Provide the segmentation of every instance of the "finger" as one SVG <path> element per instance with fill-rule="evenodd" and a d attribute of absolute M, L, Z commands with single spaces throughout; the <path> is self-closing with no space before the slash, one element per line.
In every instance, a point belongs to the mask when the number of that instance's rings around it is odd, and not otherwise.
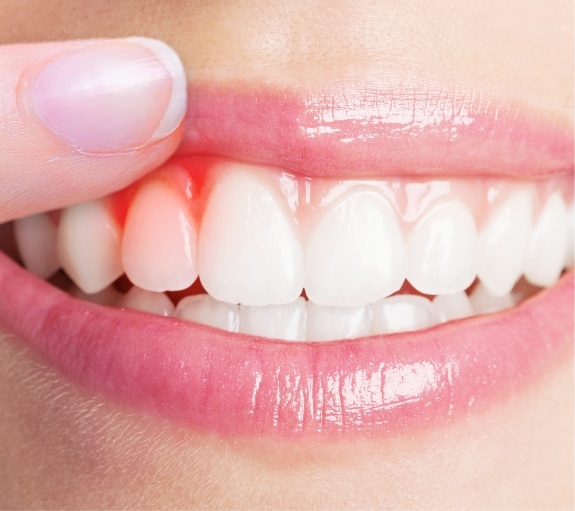
<path fill-rule="evenodd" d="M 180 126 L 186 107 L 186 82 L 183 67 L 175 52 L 162 42 L 144 38 L 115 39 L 0 46 L 0 222 L 42 211 L 54 209 L 102 196 L 120 189 L 165 161 L 176 148 L 181 136 Z"/>

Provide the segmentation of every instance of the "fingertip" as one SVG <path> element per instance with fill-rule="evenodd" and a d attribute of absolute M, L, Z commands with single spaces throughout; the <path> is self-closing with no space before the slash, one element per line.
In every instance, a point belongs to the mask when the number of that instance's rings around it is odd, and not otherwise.
<path fill-rule="evenodd" d="M 185 114 L 187 99 L 185 71 L 177 53 L 166 44 L 157 40 L 138 37 L 125 39 L 97 41 L 85 47 L 61 54 L 48 62 L 38 75 L 33 91 L 33 104 L 40 120 L 53 134 L 66 141 L 77 150 L 87 153 L 102 153 L 119 152 L 141 148 L 154 143 L 174 133 L 180 125 Z"/>

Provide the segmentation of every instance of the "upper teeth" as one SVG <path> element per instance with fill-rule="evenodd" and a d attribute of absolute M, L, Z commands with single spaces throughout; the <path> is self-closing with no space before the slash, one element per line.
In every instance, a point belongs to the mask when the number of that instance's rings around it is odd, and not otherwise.
<path fill-rule="evenodd" d="M 255 323 L 260 311 L 248 307 L 290 304 L 289 315 L 281 308 L 266 307 L 266 311 L 295 332 L 302 328 L 292 316 L 301 316 L 300 295 L 303 289 L 314 306 L 307 307 L 308 320 L 317 317 L 333 314 L 335 310 L 315 306 L 347 307 L 354 318 L 365 316 L 364 306 L 379 302 L 376 324 L 385 323 L 388 332 L 400 327 L 401 317 L 412 317 L 411 322 L 426 324 L 427 305 L 405 298 L 394 310 L 392 301 L 379 301 L 397 291 L 406 280 L 423 294 L 442 295 L 433 302 L 443 320 L 466 316 L 472 307 L 463 293 L 478 276 L 482 284 L 480 295 L 507 296 L 521 276 L 539 286 L 553 285 L 566 265 L 573 265 L 573 203 L 568 191 L 569 179 L 541 185 L 522 183 L 476 181 L 474 191 L 469 193 L 470 184 L 447 180 L 425 183 L 394 180 L 313 180 L 289 176 L 277 170 L 227 162 L 214 165 L 201 191 L 184 170 L 177 167 L 145 180 L 131 201 L 123 231 L 112 214 L 110 198 L 74 206 L 62 211 L 57 234 L 48 230 L 51 220 L 45 215 L 16 221 L 15 228 L 23 260 L 31 270 L 45 277 L 57 268 L 53 239 L 57 238 L 59 263 L 80 288 L 91 294 L 104 289 L 123 272 L 140 288 L 156 292 L 189 288 L 198 275 L 208 294 L 221 302 L 244 305 L 239 314 L 221 309 L 218 313 L 228 329 L 230 320 L 240 331 Z M 154 308 L 152 297 L 136 295 L 124 301 L 144 304 L 139 308 Z M 216 311 L 215 303 L 195 298 L 196 306 Z M 175 313 L 188 318 L 195 315 L 180 308 Z M 259 330 L 266 335 L 274 335 L 272 327 Z"/>

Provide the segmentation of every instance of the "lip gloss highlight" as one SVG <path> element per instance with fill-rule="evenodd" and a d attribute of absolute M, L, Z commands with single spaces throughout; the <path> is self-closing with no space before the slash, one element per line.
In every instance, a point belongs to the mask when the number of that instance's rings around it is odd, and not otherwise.
<path fill-rule="evenodd" d="M 345 84 L 317 91 L 265 90 L 255 92 L 246 85 L 232 88 L 203 85 L 189 85 L 189 102 L 180 154 L 208 154 L 231 157 L 255 163 L 271 164 L 311 176 L 353 177 L 402 176 L 438 176 L 455 177 L 472 176 L 544 177 L 560 172 L 572 172 L 574 147 L 573 130 L 523 106 L 502 102 L 471 90 L 440 85 L 405 82 L 384 84 Z"/>

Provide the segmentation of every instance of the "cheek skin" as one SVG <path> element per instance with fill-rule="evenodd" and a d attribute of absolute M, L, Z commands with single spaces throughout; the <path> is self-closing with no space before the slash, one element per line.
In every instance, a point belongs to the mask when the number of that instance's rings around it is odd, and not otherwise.
<path fill-rule="evenodd" d="M 378 442 L 325 444 L 311 441 L 276 444 L 269 440 L 226 440 L 177 429 L 167 423 L 133 413 L 78 390 L 6 335 L 0 337 L 0 399 L 5 419 L 0 423 L 1 453 L 0 477 L 6 490 L 0 504 L 5 507 L 107 507 L 290 508 L 422 508 L 563 508 L 571 502 L 572 448 L 564 439 L 573 439 L 573 398 L 564 390 L 572 385 L 573 363 L 569 359 L 559 365 L 553 375 L 536 383 L 517 399 L 445 429 Z"/>

